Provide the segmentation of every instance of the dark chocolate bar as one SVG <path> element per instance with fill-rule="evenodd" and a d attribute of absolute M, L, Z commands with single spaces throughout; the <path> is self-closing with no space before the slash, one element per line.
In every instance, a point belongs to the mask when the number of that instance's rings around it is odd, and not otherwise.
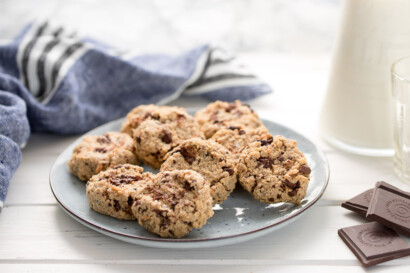
<path fill-rule="evenodd" d="M 392 186 L 385 182 L 378 182 L 375 187 L 366 216 L 367 219 L 374 220 L 403 234 L 410 236 L 410 194 Z"/>
<path fill-rule="evenodd" d="M 338 234 L 355 255 L 364 267 L 372 266 L 380 263 L 410 255 L 410 245 L 404 240 L 394 231 L 375 222 L 339 229 Z"/>
<path fill-rule="evenodd" d="M 346 201 L 341 204 L 342 207 L 355 212 L 361 215 L 366 216 L 367 211 L 369 206 L 372 195 L 373 189 L 370 189 Z"/>

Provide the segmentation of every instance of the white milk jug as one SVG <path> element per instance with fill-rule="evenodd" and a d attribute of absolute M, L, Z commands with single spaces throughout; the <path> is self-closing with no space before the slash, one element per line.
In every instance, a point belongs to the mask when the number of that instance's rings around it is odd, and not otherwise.
<path fill-rule="evenodd" d="M 392 63 L 399 58 L 410 54 L 410 1 L 406 0 L 344 0 L 342 10 L 339 34 L 334 53 L 331 73 L 327 91 L 320 119 L 321 134 L 330 144 L 347 151 L 360 154 L 378 156 L 388 156 L 393 155 L 393 102 L 390 85 L 390 68 Z"/>

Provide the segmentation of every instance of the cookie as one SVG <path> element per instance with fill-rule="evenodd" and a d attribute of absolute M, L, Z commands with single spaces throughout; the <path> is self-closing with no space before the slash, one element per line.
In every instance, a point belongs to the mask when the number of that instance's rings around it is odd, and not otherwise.
<path fill-rule="evenodd" d="M 230 127 L 223 128 L 217 131 L 211 138 L 213 140 L 218 143 L 222 145 L 230 151 L 237 162 L 240 156 L 241 151 L 250 143 L 255 140 L 260 139 L 266 139 L 270 137 L 267 129 L 263 126 L 259 127 L 255 129 L 249 129 L 242 126 L 228 126 Z"/>
<path fill-rule="evenodd" d="M 217 101 L 211 103 L 205 108 L 201 110 L 196 113 L 195 117 L 200 127 L 206 138 L 210 138 L 219 130 L 231 126 L 241 126 L 250 129 L 254 129 L 263 126 L 262 122 L 260 121 L 258 116 L 250 107 L 250 106 L 238 100 L 234 102 L 230 103 L 229 102 Z"/>
<path fill-rule="evenodd" d="M 133 137 L 133 131 L 140 126 L 142 122 L 148 119 L 157 120 L 163 123 L 169 121 L 174 121 L 180 119 L 185 119 L 190 116 L 183 108 L 175 106 L 159 106 L 151 104 L 149 105 L 142 105 L 138 106 L 133 109 L 128 113 L 124 122 L 121 127 L 121 132 L 125 133 Z"/>
<path fill-rule="evenodd" d="M 146 181 L 150 181 L 150 176 L 142 173 L 143 169 L 138 166 L 127 164 L 118 165 L 91 177 L 86 186 L 86 194 L 90 207 L 94 210 L 100 213 L 124 220 L 134 220 L 136 219 L 131 210 L 131 207 L 134 201 L 134 196 L 137 196 L 144 188 Z"/>
<path fill-rule="evenodd" d="M 166 237 L 179 238 L 190 232 L 194 228 L 200 228 L 205 225 L 208 219 L 213 216 L 212 203 L 209 186 L 201 175 L 195 171 L 187 170 L 168 171 L 158 173 L 146 186 L 132 205 L 132 211 L 141 226 L 145 227 L 149 231 L 162 237 Z"/>
<path fill-rule="evenodd" d="M 115 132 L 109 132 L 101 136 L 85 136 L 81 142 L 74 148 L 72 156 L 68 163 L 70 171 L 81 180 L 86 181 L 96 174 L 110 167 L 120 164 L 128 163 L 133 164 L 137 164 L 138 162 L 135 152 L 134 142 L 130 136 L 126 134 Z"/>
<path fill-rule="evenodd" d="M 237 181 L 236 174 L 236 169 L 233 158 L 229 151 L 226 148 L 212 140 L 205 140 L 197 138 L 192 138 L 181 143 L 181 145 L 166 155 L 165 160 L 161 167 L 161 171 L 182 170 L 188 169 L 193 170 L 201 174 L 210 185 L 211 190 L 211 194 L 214 204 L 224 202 L 234 189 Z"/>
<path fill-rule="evenodd" d="M 298 150 L 296 141 L 287 139 L 282 136 L 276 136 L 250 143 L 248 147 L 243 150 L 241 154 L 238 166 L 238 179 L 243 188 L 252 194 L 254 198 L 262 202 L 269 203 L 287 202 L 299 204 L 305 195 L 309 182 L 311 170 L 303 153 Z"/>
<path fill-rule="evenodd" d="M 166 121 L 148 119 L 142 122 L 138 128 L 133 131 L 137 156 L 145 163 L 155 168 L 159 168 L 163 161 L 166 154 L 181 143 L 184 140 L 196 137 L 203 138 L 203 135 L 193 117 L 181 114 L 180 116 L 171 117 Z"/>

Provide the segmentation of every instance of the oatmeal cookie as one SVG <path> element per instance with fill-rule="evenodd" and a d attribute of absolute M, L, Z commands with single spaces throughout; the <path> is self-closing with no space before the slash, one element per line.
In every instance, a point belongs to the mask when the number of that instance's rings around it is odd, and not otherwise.
<path fill-rule="evenodd" d="M 237 181 L 236 174 L 236 169 L 233 158 L 229 151 L 226 148 L 212 140 L 205 140 L 197 138 L 193 138 L 183 142 L 171 152 L 166 155 L 165 160 L 161 167 L 161 171 L 182 170 L 188 169 L 193 170 L 201 174 L 209 184 L 211 189 L 211 194 L 214 204 L 224 202 L 234 189 Z"/>
<path fill-rule="evenodd" d="M 96 174 L 110 167 L 120 164 L 128 163 L 133 164 L 139 163 L 135 154 L 134 142 L 129 135 L 116 132 L 109 132 L 101 136 L 87 136 L 74 148 L 72 156 L 68 163 L 70 171 L 81 180 L 86 181 Z"/>
<path fill-rule="evenodd" d="M 158 173 L 146 186 L 141 193 L 136 199 L 132 206 L 132 211 L 134 215 L 138 220 L 139 224 L 151 232 L 162 237 L 168 237 L 179 238 L 190 232 L 194 228 L 200 228 L 205 225 L 208 219 L 213 216 L 212 203 L 209 186 L 201 175 L 195 171 L 187 170 L 176 170 L 168 172 L 168 171 Z"/>
<path fill-rule="evenodd" d="M 230 103 L 229 102 L 217 101 L 211 103 L 205 108 L 201 110 L 196 113 L 195 117 L 198 123 L 206 138 L 212 137 L 219 129 L 224 128 L 231 126 L 241 126 L 245 128 L 254 129 L 259 127 L 263 125 L 258 116 L 250 107 L 250 106 L 238 100 L 234 102 Z"/>
<path fill-rule="evenodd" d="M 309 182 L 311 170 L 303 153 L 298 150 L 296 141 L 287 139 L 282 136 L 275 136 L 268 139 L 264 139 L 250 143 L 248 147 L 243 150 L 240 157 L 240 161 L 238 165 L 238 176 L 240 184 L 258 200 L 267 203 L 290 202 L 290 203 L 299 204 L 305 195 Z"/>
<path fill-rule="evenodd" d="M 136 153 L 139 158 L 147 164 L 155 168 L 159 168 L 163 161 L 166 154 L 171 150 L 180 144 L 184 140 L 196 137 L 203 138 L 203 134 L 199 129 L 195 120 L 190 115 L 181 115 L 180 117 L 173 120 L 169 120 L 165 122 L 158 120 L 149 119 L 142 122 L 138 128 L 133 131 L 135 141 Z"/>
<path fill-rule="evenodd" d="M 87 182 L 86 189 L 86 194 L 90 207 L 94 210 L 100 213 L 124 220 L 134 220 L 136 219 L 131 210 L 134 199 L 143 189 L 147 181 L 151 180 L 150 174 L 142 174 L 143 169 L 138 166 L 127 164 L 123 164 L 114 167 L 95 175 Z"/>
<path fill-rule="evenodd" d="M 133 109 L 127 114 L 126 119 L 122 125 L 121 132 L 126 133 L 133 137 L 133 131 L 140 126 L 143 121 L 151 119 L 159 121 L 163 123 L 170 121 L 182 120 L 192 118 L 183 108 L 175 106 L 159 106 L 151 104 L 149 105 L 142 105 L 138 106 Z"/>
<path fill-rule="evenodd" d="M 242 150 L 250 143 L 255 140 L 262 139 L 266 139 L 270 137 L 268 131 L 264 126 L 254 129 L 249 129 L 242 126 L 228 126 L 230 127 L 223 128 L 217 131 L 211 138 L 211 139 L 227 148 L 232 154 L 236 161 L 238 161 Z"/>

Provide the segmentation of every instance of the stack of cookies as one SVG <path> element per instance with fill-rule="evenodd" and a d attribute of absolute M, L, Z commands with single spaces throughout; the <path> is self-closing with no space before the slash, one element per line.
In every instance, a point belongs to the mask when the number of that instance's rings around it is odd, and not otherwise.
<path fill-rule="evenodd" d="M 272 136 L 250 106 L 239 101 L 229 102 L 216 101 L 196 113 L 195 117 L 191 116 L 182 108 L 174 106 L 141 105 L 135 108 L 128 114 L 120 132 L 109 132 L 101 136 L 86 136 L 74 150 L 72 157 L 68 163 L 71 172 L 81 180 L 87 181 L 86 192 L 90 207 L 100 213 L 124 220 L 136 220 L 149 231 L 162 237 L 180 238 L 188 233 L 194 228 L 201 228 L 213 214 L 212 205 L 223 203 L 235 188 L 237 182 L 257 200 L 268 203 L 290 202 L 298 205 L 306 194 L 311 171 L 303 154 L 297 147 L 296 141 L 287 139 L 282 136 Z M 139 165 L 139 161 L 160 171 L 156 174 L 145 172 Z"/>

